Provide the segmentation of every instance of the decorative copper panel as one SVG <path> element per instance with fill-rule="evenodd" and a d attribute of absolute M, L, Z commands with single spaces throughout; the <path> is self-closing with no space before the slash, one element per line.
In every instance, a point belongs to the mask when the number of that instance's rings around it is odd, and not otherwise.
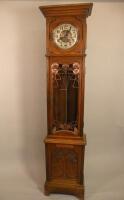
<path fill-rule="evenodd" d="M 53 63 L 51 66 L 52 79 L 53 95 L 53 128 L 52 132 L 55 133 L 56 131 L 65 130 L 71 131 L 75 133 L 77 132 L 78 127 L 77 123 L 78 105 L 78 96 L 80 68 L 80 67 L 79 63 L 75 62 L 76 63 L 68 64 L 63 64 Z"/>

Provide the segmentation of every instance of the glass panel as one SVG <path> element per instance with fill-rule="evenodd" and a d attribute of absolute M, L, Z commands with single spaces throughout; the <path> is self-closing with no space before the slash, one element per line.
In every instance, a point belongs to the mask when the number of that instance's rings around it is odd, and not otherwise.
<path fill-rule="evenodd" d="M 57 131 L 64 130 L 72 131 L 76 132 L 77 130 L 77 125 L 78 97 L 79 76 L 79 65 L 78 63 L 70 64 L 63 64 L 53 63 L 51 67 L 52 71 L 53 85 L 53 129 L 53 133 Z"/>

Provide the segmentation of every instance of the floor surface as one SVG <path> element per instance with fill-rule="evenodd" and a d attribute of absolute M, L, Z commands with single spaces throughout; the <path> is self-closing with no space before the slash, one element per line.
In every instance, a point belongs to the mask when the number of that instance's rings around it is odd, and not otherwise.
<path fill-rule="evenodd" d="M 44 179 L 41 178 L 45 176 L 40 176 L 40 174 L 37 169 L 38 169 L 37 166 L 32 166 L 32 172 L 37 172 L 34 177 L 30 170 L 26 170 L 28 169 L 20 163 L 15 163 L 11 164 L 9 163 L 3 164 L 5 165 L 1 164 L 0 169 L 0 200 L 76 200 L 77 198 L 73 196 L 69 195 L 52 194 L 48 196 L 44 196 L 43 191 Z M 88 200 L 123 200 L 124 198 L 124 189 L 123 191 L 124 185 L 124 175 L 120 173 L 120 176 L 113 177 L 113 179 L 109 180 L 106 184 L 97 186 L 97 187 L 92 190 L 90 183 L 86 192 L 85 199 Z M 95 184 L 95 180 L 94 178 L 94 182 Z"/>

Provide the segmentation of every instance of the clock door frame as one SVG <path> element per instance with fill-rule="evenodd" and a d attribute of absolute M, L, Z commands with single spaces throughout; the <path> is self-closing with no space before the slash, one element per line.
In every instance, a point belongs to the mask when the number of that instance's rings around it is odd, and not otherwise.
<path fill-rule="evenodd" d="M 56 135 L 63 135 L 78 136 L 82 136 L 83 134 L 83 123 L 84 103 L 84 91 L 85 73 L 85 66 L 82 64 L 84 63 L 81 57 L 63 57 L 65 58 L 59 57 L 48 57 L 49 62 L 48 69 L 48 94 L 47 98 L 48 98 L 47 104 L 48 110 L 48 115 L 49 132 L 47 133 L 52 134 L 53 120 L 53 108 L 54 106 L 56 107 L 60 105 L 54 105 L 52 100 L 53 100 L 53 79 L 51 67 L 53 63 L 71 64 L 75 63 L 79 63 L 80 67 L 79 78 L 78 97 L 77 112 L 77 119 L 78 129 L 76 135 L 74 132 L 70 133 L 66 130 L 60 131 L 57 133 L 56 131 Z"/>
<path fill-rule="evenodd" d="M 49 40 L 46 45 L 47 47 L 47 54 L 50 55 L 58 55 L 56 56 L 64 55 L 62 56 L 66 55 L 73 56 L 77 55 L 77 56 L 83 53 L 82 49 L 83 50 L 85 46 L 85 43 L 83 39 L 85 36 L 86 23 L 86 19 L 84 17 L 84 19 L 76 17 L 61 17 L 57 18 L 53 17 L 54 18 L 47 19 L 47 38 L 48 36 Z M 53 38 L 53 29 L 62 24 L 67 24 L 65 23 L 71 24 L 77 28 L 79 33 L 78 38 L 78 40 L 76 44 L 70 48 L 68 49 L 63 49 L 59 47 L 54 43 Z"/>

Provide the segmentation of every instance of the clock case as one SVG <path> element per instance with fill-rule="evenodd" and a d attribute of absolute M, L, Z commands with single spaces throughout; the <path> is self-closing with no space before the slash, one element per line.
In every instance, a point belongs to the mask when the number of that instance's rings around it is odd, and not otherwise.
<path fill-rule="evenodd" d="M 45 139 L 46 161 L 46 171 L 45 194 L 47 195 L 51 193 L 60 193 L 76 195 L 80 199 L 84 199 L 84 156 L 86 141 L 86 137 L 83 132 L 84 120 L 84 97 L 85 75 L 85 59 L 86 39 L 87 27 L 86 22 L 86 18 L 91 14 L 92 6 L 91 2 L 86 4 L 74 4 L 45 6 L 41 6 L 40 9 L 46 19 L 46 47 L 47 69 L 47 115 L 48 133 Z M 62 49 L 57 46 L 54 42 L 53 37 L 53 30 L 61 24 L 67 24 L 65 23 L 74 25 L 78 30 L 78 40 L 76 44 L 72 47 L 68 49 Z"/>

